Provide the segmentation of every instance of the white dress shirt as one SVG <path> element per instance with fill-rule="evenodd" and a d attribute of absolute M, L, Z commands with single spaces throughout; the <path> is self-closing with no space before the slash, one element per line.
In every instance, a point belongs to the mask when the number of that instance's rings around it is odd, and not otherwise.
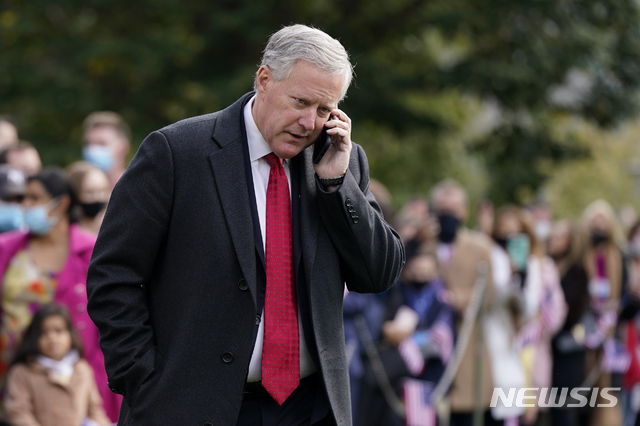
<path fill-rule="evenodd" d="M 255 96 L 244 106 L 244 119 L 248 142 L 248 147 L 257 209 L 264 250 L 266 241 L 266 196 L 270 172 L 270 166 L 264 157 L 273 151 L 263 137 L 256 125 L 251 110 Z M 264 309 L 261 315 L 263 319 L 260 323 L 258 333 L 250 363 L 247 381 L 252 382 L 261 380 L 261 364 L 264 333 Z M 303 332 L 300 311 L 298 307 L 299 346 L 300 364 L 300 378 L 304 378 L 317 370 L 311 358 L 307 348 Z M 288 180 L 290 195 L 291 189 L 290 160 L 284 160 L 283 165 Z"/>

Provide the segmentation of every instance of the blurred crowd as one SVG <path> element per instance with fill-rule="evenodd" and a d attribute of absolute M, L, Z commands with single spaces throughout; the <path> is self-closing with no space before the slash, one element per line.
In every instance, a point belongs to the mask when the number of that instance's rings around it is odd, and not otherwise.
<path fill-rule="evenodd" d="M 349 363 L 355 425 L 524 425 L 599 426 L 640 424 L 640 337 L 640 220 L 626 212 L 626 227 L 609 204 L 600 199 L 587 206 L 580 218 L 553 218 L 551 207 L 540 203 L 525 207 L 508 205 L 497 208 L 488 200 L 481 202 L 472 221 L 465 188 L 450 179 L 433 186 L 429 198 L 414 198 L 394 214 L 389 193 L 381 184 L 372 183 L 371 190 L 382 206 L 385 217 L 399 233 L 406 247 L 407 262 L 399 282 L 388 293 L 377 295 L 346 293 L 344 303 L 345 338 Z M 537 388 L 526 393 L 530 407 L 508 406 L 494 396 L 495 387 L 509 394 L 509 389 Z M 618 403 L 612 404 L 593 388 L 620 387 L 611 393 Z M 571 390 L 578 388 L 584 398 L 572 398 Z M 467 222 L 477 222 L 477 230 L 464 227 Z"/>
<path fill-rule="evenodd" d="M 88 116 L 83 124 L 84 144 L 78 160 L 64 169 L 55 166 L 43 168 L 38 150 L 31 143 L 19 139 L 17 128 L 8 118 L 0 117 L 0 274 L 2 278 L 2 296 L 0 300 L 0 424 L 27 425 L 81 425 L 85 426 L 110 425 L 117 420 L 122 397 L 109 391 L 103 357 L 98 344 L 98 332 L 87 313 L 86 275 L 93 248 L 112 189 L 126 168 L 130 142 L 130 129 L 120 116 L 112 112 L 97 112 Z"/>
<path fill-rule="evenodd" d="M 610 205 L 600 199 L 587 206 L 580 218 L 553 218 L 552 207 L 541 203 L 525 207 L 508 205 L 497 208 L 488 200 L 482 201 L 472 218 L 465 188 L 451 179 L 435 184 L 428 197 L 412 199 L 394 213 L 391 195 L 382 184 L 372 181 L 370 189 L 380 204 L 385 218 L 398 231 L 406 247 L 407 262 L 399 283 L 383 295 L 344 293 L 345 346 L 349 366 L 354 425 L 548 425 L 577 426 L 640 425 L 640 221 L 627 211 L 624 224 Z M 54 425 L 67 424 L 108 425 L 117 420 L 121 397 L 109 391 L 96 329 L 86 312 L 86 274 L 91 253 L 112 189 L 126 168 L 130 145 L 130 129 L 120 116 L 111 112 L 95 112 L 84 120 L 84 145 L 78 161 L 65 168 L 43 167 L 36 147 L 20 138 L 10 119 L 0 117 L 0 272 L 3 281 L 0 302 L 0 423 Z M 531 407 L 508 406 L 493 397 L 495 389 L 538 388 Z M 577 388 L 599 388 L 620 387 L 614 407 L 599 407 L 603 394 L 583 392 L 589 402 L 585 407 L 567 407 L 576 400 L 569 392 Z M 566 389 L 566 402 L 554 408 L 562 389 Z"/>

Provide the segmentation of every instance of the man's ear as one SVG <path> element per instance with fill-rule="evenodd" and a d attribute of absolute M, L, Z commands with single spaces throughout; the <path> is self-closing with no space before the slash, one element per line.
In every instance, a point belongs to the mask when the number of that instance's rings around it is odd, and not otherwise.
<path fill-rule="evenodd" d="M 268 84 L 273 80 L 273 76 L 271 71 L 269 67 L 263 64 L 259 69 L 257 73 L 256 80 L 256 85 L 258 92 L 262 92 L 262 93 L 266 92 Z"/>

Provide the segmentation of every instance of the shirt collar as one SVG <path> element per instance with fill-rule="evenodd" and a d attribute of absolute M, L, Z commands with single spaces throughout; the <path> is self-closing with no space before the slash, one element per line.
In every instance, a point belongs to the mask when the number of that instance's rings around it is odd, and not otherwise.
<path fill-rule="evenodd" d="M 255 94 L 244 107 L 244 118 L 247 137 L 250 160 L 252 162 L 256 161 L 272 152 L 272 150 L 260 132 L 253 117 L 252 110 L 252 106 L 255 99 Z M 288 160 L 284 161 L 288 163 Z"/>

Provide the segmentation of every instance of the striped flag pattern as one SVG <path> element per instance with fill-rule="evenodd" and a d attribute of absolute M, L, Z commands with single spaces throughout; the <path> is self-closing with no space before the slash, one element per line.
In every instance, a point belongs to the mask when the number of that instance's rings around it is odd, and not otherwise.
<path fill-rule="evenodd" d="M 601 345 L 605 340 L 609 332 L 615 325 L 617 321 L 617 313 L 614 311 L 606 311 L 601 313 L 597 321 L 596 327 L 596 331 L 587 335 L 584 343 L 587 348 L 591 349 L 595 349 Z"/>
<path fill-rule="evenodd" d="M 556 330 L 564 321 L 566 314 L 563 309 L 558 309 L 553 302 L 553 293 L 549 290 L 547 290 L 539 308 L 542 324 L 544 330 Z"/>
<path fill-rule="evenodd" d="M 421 374 L 424 368 L 425 364 L 422 352 L 421 352 L 420 348 L 412 337 L 407 338 L 398 346 L 398 350 L 407 367 L 407 368 L 412 375 L 417 376 Z"/>
<path fill-rule="evenodd" d="M 434 388 L 434 384 L 426 381 L 414 379 L 405 379 L 403 386 L 403 392 L 405 407 L 405 421 L 407 426 L 436 426 L 436 414 L 435 409 L 431 406 L 430 401 L 431 393 Z"/>
<path fill-rule="evenodd" d="M 542 333 L 542 323 L 538 318 L 534 318 L 524 324 L 518 333 L 517 341 L 518 343 L 518 347 L 522 348 L 528 345 L 535 345 L 540 341 Z"/>
<path fill-rule="evenodd" d="M 450 359 L 452 355 L 454 343 L 454 337 L 452 327 L 450 324 L 443 320 L 437 320 L 431 328 L 430 333 L 440 349 L 440 356 L 443 363 L 446 364 Z"/>
<path fill-rule="evenodd" d="M 617 340 L 612 338 L 607 338 L 603 345 L 604 352 L 601 363 L 601 369 L 606 372 L 619 373 L 625 373 L 629 367 L 631 360 L 630 354 L 622 343 Z"/>

